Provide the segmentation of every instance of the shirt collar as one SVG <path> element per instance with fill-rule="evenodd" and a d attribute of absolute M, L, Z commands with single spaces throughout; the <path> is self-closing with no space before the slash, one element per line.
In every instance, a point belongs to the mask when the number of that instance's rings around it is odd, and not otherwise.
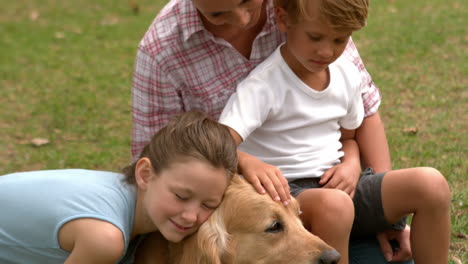
<path fill-rule="evenodd" d="M 182 32 L 183 38 L 185 42 L 194 34 L 205 29 L 201 20 L 198 12 L 191 0 L 182 0 L 180 11 L 180 18 L 181 20 L 179 24 L 183 25 Z"/>
<path fill-rule="evenodd" d="M 273 0 L 266 0 L 267 2 L 266 6 L 267 18 L 266 22 L 262 30 L 259 35 L 260 36 L 267 33 L 271 32 L 272 30 L 276 30 L 275 12 Z"/>

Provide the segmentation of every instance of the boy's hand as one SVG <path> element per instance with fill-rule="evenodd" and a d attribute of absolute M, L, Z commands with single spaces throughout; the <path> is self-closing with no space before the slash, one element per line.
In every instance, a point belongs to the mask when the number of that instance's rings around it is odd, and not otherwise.
<path fill-rule="evenodd" d="M 288 182 L 279 169 L 279 168 L 261 161 L 257 158 L 247 153 L 238 150 L 238 166 L 239 172 L 247 181 L 251 183 L 258 192 L 262 194 L 268 192 L 274 201 L 280 201 L 287 206 L 291 199 L 289 191 L 289 186 Z M 242 138 L 233 128 L 228 128 L 237 146 L 241 145 Z"/>
<path fill-rule="evenodd" d="M 352 198 L 354 197 L 355 191 L 361 172 L 361 168 L 359 156 L 359 148 L 354 138 L 355 134 L 355 130 L 349 130 L 342 128 L 341 131 L 341 136 L 342 150 L 344 155 L 341 159 L 341 163 L 327 170 L 321 177 L 319 183 L 324 188 L 332 188 L 341 190 L 347 193 Z"/>
<path fill-rule="evenodd" d="M 253 156 L 243 152 L 239 152 L 239 173 L 249 182 L 250 182 L 259 193 L 263 194 L 267 192 L 275 201 L 280 201 L 287 206 L 291 199 L 290 195 L 288 182 L 281 172 L 280 169 L 272 165 L 265 163 Z"/>
<path fill-rule="evenodd" d="M 330 188 L 339 189 L 349 194 L 352 199 L 354 197 L 355 191 L 361 172 L 360 166 L 356 166 L 351 162 L 343 162 L 333 167 L 328 170 L 323 174 L 319 183 L 324 188 Z"/>

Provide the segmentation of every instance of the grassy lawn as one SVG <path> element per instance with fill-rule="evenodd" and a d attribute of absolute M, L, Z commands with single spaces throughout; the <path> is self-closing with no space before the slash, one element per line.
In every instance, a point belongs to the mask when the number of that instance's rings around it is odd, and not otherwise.
<path fill-rule="evenodd" d="M 134 59 L 137 45 L 153 18 L 166 1 L 139 0 L 140 12 L 134 15 L 127 1 L 114 2 L 109 0 L 91 1 L 17 0 L 3 2 L 0 14 L 0 132 L 0 174 L 24 170 L 68 168 L 75 167 L 116 171 L 130 161 L 131 105 L 130 90 Z M 452 190 L 452 224 L 451 263 L 466 263 L 468 259 L 468 227 L 467 206 L 468 168 L 466 159 L 468 123 L 468 40 L 467 23 L 468 5 L 461 0 L 446 1 L 442 0 L 372 0 L 369 25 L 353 37 L 370 73 L 384 95 L 380 110 L 385 122 L 394 168 L 425 166 L 437 167 L 447 178 Z M 48 144 L 34 147 L 31 141 L 38 138 L 47 140 Z"/>

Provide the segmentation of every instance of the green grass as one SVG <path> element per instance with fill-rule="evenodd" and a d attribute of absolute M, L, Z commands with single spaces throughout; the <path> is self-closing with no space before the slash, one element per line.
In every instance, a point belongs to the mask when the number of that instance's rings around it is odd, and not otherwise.
<path fill-rule="evenodd" d="M 130 140 L 131 126 L 130 89 L 135 53 L 139 41 L 157 12 L 166 1 L 139 0 L 140 13 L 135 15 L 126 1 L 117 2 L 108 0 L 90 1 L 19 0 L 3 2 L 0 14 L 0 132 L 0 174 L 23 170 L 67 168 L 75 167 L 116 171 L 130 161 Z M 442 0 L 379 0 L 372 2 L 369 22 L 366 28 L 355 34 L 354 39 L 369 71 L 380 88 L 384 98 L 380 111 L 385 122 L 394 168 L 429 166 L 438 168 L 448 179 L 452 192 L 452 220 L 451 263 L 468 261 L 468 243 L 466 238 L 459 238 L 457 234 L 468 234 L 467 204 L 468 168 L 466 161 L 468 117 L 467 113 L 468 81 L 468 35 L 467 28 L 468 6 L 461 0 L 446 1 Z M 33 147 L 29 142 L 34 138 L 46 138 L 51 142 L 41 147 Z"/>
<path fill-rule="evenodd" d="M 2 136 L 0 140 L 1 158 L 0 165 L 2 173 L 19 170 L 70 167 L 87 167 L 101 169 L 117 170 L 129 161 L 129 153 L 131 119 L 130 96 L 131 77 L 136 49 L 139 41 L 163 2 L 151 1 L 142 2 L 142 12 L 138 15 L 132 14 L 127 2 L 123 1 L 117 5 L 111 1 L 22 1 L 6 3 L 0 16 L 1 27 L 0 54 L 0 102 L 2 106 L 1 123 Z M 29 143 L 31 139 L 37 137 L 49 139 L 51 143 L 41 148 L 33 148 Z"/>
<path fill-rule="evenodd" d="M 429 0 L 403 1 L 371 1 L 371 11 L 368 26 L 354 36 L 367 68 L 383 94 L 383 101 L 380 111 L 386 125 L 386 131 L 392 155 L 393 167 L 398 168 L 421 166 L 429 166 L 437 168 L 445 175 L 450 184 L 452 192 L 452 228 L 451 255 L 453 263 L 458 259 L 466 264 L 468 247 L 467 238 L 457 238 L 457 233 L 468 234 L 468 224 L 467 210 L 468 168 L 466 159 L 468 123 L 468 57 L 467 53 L 468 43 L 467 25 L 468 6 L 460 1 Z M 409 129 L 417 133 L 407 132 Z"/>

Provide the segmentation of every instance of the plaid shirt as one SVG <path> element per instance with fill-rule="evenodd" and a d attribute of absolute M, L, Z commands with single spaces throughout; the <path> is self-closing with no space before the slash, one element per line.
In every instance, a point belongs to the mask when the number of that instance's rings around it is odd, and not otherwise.
<path fill-rule="evenodd" d="M 285 34 L 276 29 L 274 16 L 273 1 L 267 0 L 267 21 L 262 30 L 254 40 L 250 58 L 245 58 L 229 43 L 223 39 L 215 37 L 204 28 L 196 9 L 190 0 L 172 0 L 161 10 L 140 42 L 137 54 L 132 89 L 132 114 L 133 118 L 132 145 L 132 153 L 134 160 L 150 140 L 153 134 L 166 125 L 173 116 L 179 113 L 192 110 L 198 110 L 208 113 L 214 118 L 218 118 L 231 94 L 235 92 L 237 84 L 255 67 L 272 53 L 280 44 L 286 40 Z M 351 39 L 343 55 L 352 61 L 359 67 L 363 83 L 367 84 L 362 93 L 366 116 L 376 113 L 380 104 L 380 93 L 365 68 L 354 44 Z"/>

